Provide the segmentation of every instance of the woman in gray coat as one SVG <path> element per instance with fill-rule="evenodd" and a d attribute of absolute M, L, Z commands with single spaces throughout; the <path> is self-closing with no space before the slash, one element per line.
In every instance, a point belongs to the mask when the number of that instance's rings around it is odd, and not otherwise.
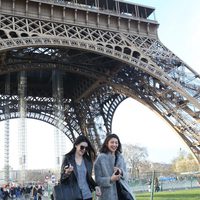
<path fill-rule="evenodd" d="M 109 134 L 106 138 L 100 150 L 100 153 L 97 158 L 94 165 L 95 177 L 97 183 L 101 188 L 101 195 L 100 200 L 119 200 L 117 193 L 116 182 L 120 179 L 126 179 L 126 165 L 123 157 L 121 154 L 122 149 L 121 148 L 121 143 L 118 136 L 115 134 Z"/>

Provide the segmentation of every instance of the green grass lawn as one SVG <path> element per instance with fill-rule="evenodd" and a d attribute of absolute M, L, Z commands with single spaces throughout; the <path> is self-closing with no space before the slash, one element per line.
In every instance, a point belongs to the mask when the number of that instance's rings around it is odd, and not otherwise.
<path fill-rule="evenodd" d="M 154 195 L 153 200 L 200 200 L 200 188 L 198 189 L 185 190 L 173 191 L 165 191 L 154 193 Z M 151 198 L 150 199 L 151 194 L 149 193 L 136 193 L 135 196 L 136 196 L 136 200 L 150 200 Z"/>

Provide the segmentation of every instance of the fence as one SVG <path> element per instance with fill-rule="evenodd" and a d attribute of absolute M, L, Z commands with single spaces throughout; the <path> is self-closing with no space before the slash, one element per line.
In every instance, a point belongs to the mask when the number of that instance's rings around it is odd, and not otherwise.
<path fill-rule="evenodd" d="M 158 172 L 157 175 L 155 172 L 154 176 L 149 177 L 151 176 L 144 177 L 140 179 L 129 180 L 130 185 L 133 189 L 134 194 L 135 193 L 140 192 L 151 192 L 152 186 L 152 180 L 154 180 L 153 182 L 155 183 L 155 179 L 157 176 L 158 180 L 158 184 L 159 188 L 157 191 L 154 183 L 153 186 L 154 192 L 164 191 L 171 190 L 189 189 L 196 188 L 200 188 L 200 176 L 191 176 L 193 175 L 187 176 L 165 176 L 167 177 L 159 176 Z"/>

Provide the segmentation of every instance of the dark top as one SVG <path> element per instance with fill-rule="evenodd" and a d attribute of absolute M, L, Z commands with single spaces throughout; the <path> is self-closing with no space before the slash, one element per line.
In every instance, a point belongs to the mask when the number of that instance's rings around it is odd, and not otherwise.
<path fill-rule="evenodd" d="M 73 193 L 76 193 L 76 198 L 82 198 L 82 194 L 78 183 L 78 173 L 76 164 L 75 159 L 75 155 L 73 154 L 66 154 L 64 157 L 61 168 L 61 176 L 60 180 L 61 184 L 65 184 L 65 185 L 73 190 Z M 95 190 L 95 188 L 97 185 L 92 177 L 93 164 L 88 158 L 84 157 L 83 156 L 86 169 L 86 180 L 90 190 L 91 190 L 91 192 Z M 65 174 L 65 172 L 64 167 L 69 165 L 71 164 L 74 168 L 73 172 L 69 175 Z"/>

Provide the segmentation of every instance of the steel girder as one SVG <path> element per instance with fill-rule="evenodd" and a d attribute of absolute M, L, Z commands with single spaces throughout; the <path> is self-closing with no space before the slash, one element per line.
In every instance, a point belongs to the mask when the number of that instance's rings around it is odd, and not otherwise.
<path fill-rule="evenodd" d="M 13 78 L 11 78 L 11 90 L 9 98 L 11 98 L 10 118 L 18 117 L 17 111 L 11 110 L 18 106 L 15 77 L 17 73 L 23 70 L 27 71 L 27 76 L 29 91 L 27 95 L 28 117 L 36 118 L 54 125 L 58 117 L 53 112 L 53 103 L 52 92 L 47 83 L 51 83 L 50 73 L 52 69 L 64 70 L 64 94 L 63 101 L 65 105 L 65 119 L 61 128 L 64 133 L 73 141 L 76 136 L 82 133 L 90 135 L 90 138 L 94 140 L 98 146 L 102 137 L 97 129 L 98 120 L 103 122 L 105 129 L 101 127 L 107 133 L 111 132 L 111 123 L 114 112 L 119 103 L 127 97 L 131 97 L 136 99 L 155 111 L 169 123 L 185 142 L 189 147 L 199 162 L 200 160 L 200 137 L 199 133 L 200 95 L 200 79 L 199 75 L 166 47 L 161 42 L 158 38 L 140 34 L 117 31 L 112 31 L 108 29 L 92 28 L 89 26 L 80 26 L 72 24 L 62 23 L 55 20 L 47 21 L 44 19 L 29 18 L 15 15 L 1 14 L 0 19 L 0 73 L 1 77 L 0 81 L 4 83 L 6 74 L 11 73 Z M 3 108 L 5 104 L 4 99 L 8 98 L 3 88 L 0 88 L 1 96 L 1 120 L 5 120 L 5 112 Z M 44 86 L 41 89 L 39 82 Z M 40 82 L 41 79 L 45 80 Z"/>

